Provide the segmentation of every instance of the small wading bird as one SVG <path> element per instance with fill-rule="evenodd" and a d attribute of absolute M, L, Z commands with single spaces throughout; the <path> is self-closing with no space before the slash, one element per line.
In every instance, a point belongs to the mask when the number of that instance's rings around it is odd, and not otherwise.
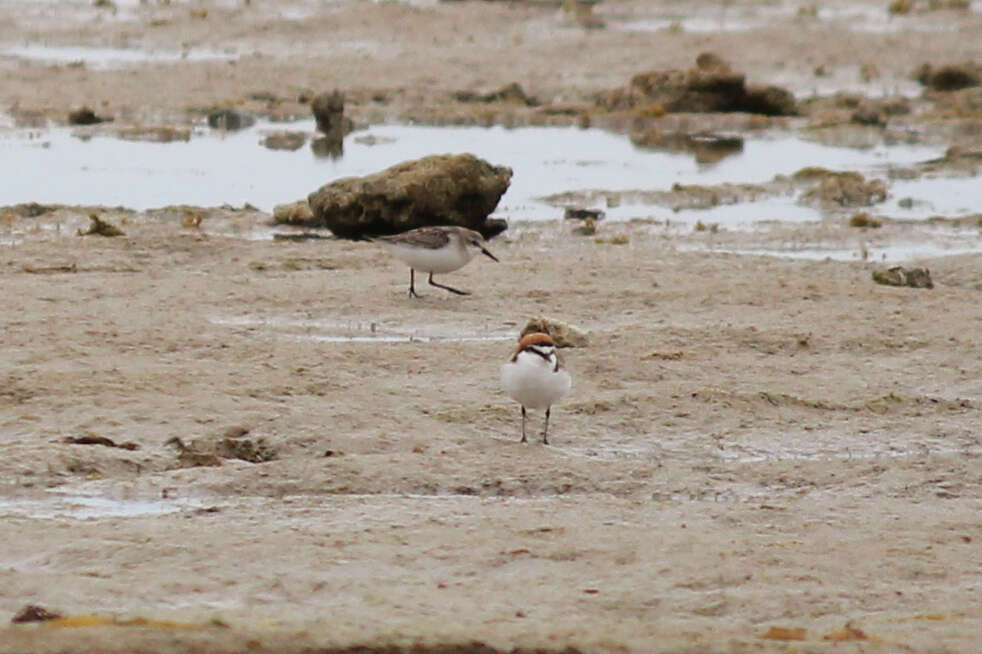
<path fill-rule="evenodd" d="M 508 395 L 521 404 L 522 424 L 522 443 L 527 442 L 526 431 L 527 409 L 545 409 L 545 422 L 542 437 L 543 444 L 548 444 L 547 435 L 551 406 L 563 397 L 571 388 L 571 376 L 562 363 L 556 350 L 555 343 L 548 334 L 535 332 L 525 335 L 511 357 L 501 368 L 501 382 Z"/>
<path fill-rule="evenodd" d="M 429 273 L 428 284 L 461 295 L 471 294 L 433 281 L 433 275 L 451 272 L 463 267 L 479 252 L 495 261 L 499 260 L 488 250 L 486 240 L 478 232 L 458 226 L 430 226 L 415 229 L 391 236 L 380 236 L 373 239 L 382 245 L 395 257 L 410 266 L 411 271 L 409 297 L 420 297 L 415 290 L 415 271 Z"/>

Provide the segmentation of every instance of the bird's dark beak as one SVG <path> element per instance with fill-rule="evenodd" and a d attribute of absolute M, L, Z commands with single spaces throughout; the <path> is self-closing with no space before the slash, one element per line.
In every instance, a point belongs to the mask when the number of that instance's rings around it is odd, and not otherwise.
<path fill-rule="evenodd" d="M 496 262 L 500 262 L 499 261 L 490 251 L 485 248 L 482 247 L 481 250 L 482 253 L 490 258 Z"/>

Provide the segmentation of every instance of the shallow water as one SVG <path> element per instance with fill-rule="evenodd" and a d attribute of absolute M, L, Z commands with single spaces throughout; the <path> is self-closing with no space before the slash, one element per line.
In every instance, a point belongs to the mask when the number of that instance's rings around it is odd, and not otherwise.
<path fill-rule="evenodd" d="M 670 224 L 679 223 L 691 226 L 701 223 L 706 226 L 717 225 L 733 228 L 753 228 L 757 223 L 772 222 L 800 222 L 819 221 L 822 217 L 821 212 L 815 208 L 796 204 L 793 197 L 788 196 L 767 197 L 758 201 L 733 204 L 723 204 L 704 209 L 683 209 L 675 211 L 650 205 L 638 204 L 623 204 L 617 207 L 604 209 L 606 219 L 618 220 L 649 219 Z"/>
<path fill-rule="evenodd" d="M 81 46 L 55 46 L 32 44 L 20 46 L 9 47 L 0 51 L 0 59 L 28 60 L 50 63 L 82 65 L 88 69 L 103 70 L 126 68 L 136 64 L 172 63 L 182 61 L 220 60 L 232 60 L 239 56 L 235 53 L 228 53 L 198 48 L 182 50 L 156 50 L 152 51 L 128 48 L 89 47 Z"/>
<path fill-rule="evenodd" d="M 982 251 L 982 235 L 977 231 L 936 229 L 921 233 L 919 240 L 907 240 L 880 244 L 873 240 L 876 234 L 857 233 L 854 242 L 847 247 L 837 246 L 823 247 L 810 241 L 799 244 L 789 244 L 783 247 L 741 247 L 737 248 L 714 245 L 711 241 L 701 245 L 679 245 L 678 250 L 769 256 L 792 259 L 809 260 L 864 261 L 894 264 L 914 260 L 974 253 Z"/>
<path fill-rule="evenodd" d="M 890 187 L 890 196 L 886 202 L 875 209 L 878 213 L 884 213 L 896 218 L 915 219 L 924 219 L 936 216 L 954 217 L 974 215 L 982 215 L 982 181 L 977 177 L 924 177 L 919 179 L 894 181 Z"/>
<path fill-rule="evenodd" d="M 313 134 L 313 120 L 281 125 L 264 122 L 241 132 L 197 130 L 189 141 L 164 143 L 125 140 L 89 130 L 10 130 L 0 133 L 0 205 L 28 202 L 118 206 L 145 209 L 177 204 L 208 206 L 251 204 L 268 212 L 277 204 L 293 201 L 338 178 L 375 172 L 398 162 L 431 154 L 471 152 L 494 164 L 513 167 L 512 183 L 493 215 L 522 220 L 561 218 L 562 210 L 541 200 L 543 196 L 573 190 L 665 190 L 676 184 L 757 183 L 810 166 L 871 173 L 940 156 L 940 148 L 920 145 L 883 145 L 862 149 L 829 146 L 794 137 L 747 140 L 742 151 L 712 164 L 698 163 L 691 154 L 650 150 L 634 146 L 626 136 L 595 129 L 543 128 L 381 126 L 348 136 L 340 158 L 318 157 L 309 145 L 297 151 L 270 150 L 259 143 L 267 133 L 285 129 Z M 758 206 L 744 213 L 734 209 L 726 214 L 726 221 L 751 222 L 761 219 Z"/>
<path fill-rule="evenodd" d="M 270 317 L 244 315 L 240 316 L 217 316 L 209 319 L 213 324 L 235 328 L 262 329 L 272 336 L 326 343 L 365 342 L 392 343 L 436 343 L 506 341 L 515 340 L 515 326 L 479 327 L 471 325 L 407 325 L 370 321 L 349 320 L 345 321 L 276 316 Z"/>
<path fill-rule="evenodd" d="M 12 499 L 0 499 L 0 516 L 14 515 L 45 519 L 58 518 L 70 518 L 82 520 L 97 518 L 134 517 L 161 515 L 178 512 L 186 508 L 173 502 L 157 501 L 122 500 L 99 496 L 71 495 L 59 495 Z"/>
<path fill-rule="evenodd" d="M 694 33 L 730 32 L 745 31 L 762 28 L 777 23 L 792 23 L 817 29 L 835 27 L 855 32 L 892 33 L 902 30 L 945 33 L 957 31 L 960 16 L 971 11 L 978 11 L 982 6 L 980 2 L 971 3 L 971 8 L 963 12 L 955 11 L 917 12 L 905 15 L 889 13 L 887 1 L 873 6 L 846 1 L 811 3 L 773 2 L 747 6 L 734 6 L 730 3 L 721 3 L 717 8 L 693 8 L 682 5 L 661 5 L 647 17 L 620 22 L 612 21 L 611 26 L 626 30 L 639 31 L 677 30 Z"/>

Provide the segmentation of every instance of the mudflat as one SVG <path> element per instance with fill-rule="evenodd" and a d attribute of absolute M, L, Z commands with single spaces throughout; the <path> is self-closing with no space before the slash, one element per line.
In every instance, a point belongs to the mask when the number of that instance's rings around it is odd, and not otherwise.
<path fill-rule="evenodd" d="M 822 223 L 780 223 L 763 230 L 670 229 L 660 221 L 598 222 L 596 234 L 582 235 L 573 221 L 517 221 L 488 245 L 500 262 L 481 257 L 440 280 L 474 294 L 460 297 L 416 281 L 422 299 L 407 298 L 408 270 L 375 244 L 331 239 L 299 241 L 237 238 L 233 227 L 266 225 L 270 215 L 250 209 L 200 209 L 201 221 L 116 209 L 66 206 L 36 218 L 5 210 L 0 326 L 0 614 L 12 618 L 29 604 L 59 613 L 62 619 L 0 626 L 2 652 L 510 652 L 975 652 L 982 637 L 982 472 L 979 434 L 982 256 L 972 253 L 904 262 L 930 271 L 933 289 L 875 284 L 881 261 L 791 258 L 747 253 L 801 241 L 855 249 L 867 238 L 904 241 L 924 227 L 897 220 L 864 232 L 837 209 Z M 487 92 L 514 82 L 546 104 L 579 106 L 647 69 L 690 67 L 698 54 L 711 50 L 755 81 L 831 96 L 837 84 L 859 98 L 800 116 L 770 118 L 669 113 L 651 118 L 664 127 L 805 131 L 868 139 L 878 129 L 964 152 L 978 148 L 980 118 L 969 95 L 909 95 L 912 111 L 873 127 L 849 119 L 858 104 L 908 88 L 916 66 L 977 58 L 982 19 L 974 10 L 916 8 L 911 14 L 887 15 L 881 2 L 833 3 L 819 11 L 770 3 L 685 3 L 662 29 L 627 29 L 666 16 L 661 3 L 605 1 L 587 15 L 544 2 L 320 3 L 119 4 L 115 11 L 76 3 L 0 4 L 0 42 L 189 52 L 166 65 L 86 66 L 2 56 L 3 110 L 17 125 L 59 122 L 82 103 L 122 124 L 187 125 L 218 104 L 283 118 L 310 114 L 304 94 L 342 88 L 354 121 L 548 122 L 536 106 L 462 106 L 459 91 Z M 520 444 L 520 409 L 501 390 L 497 374 L 527 320 L 543 315 L 587 331 L 587 345 L 562 350 L 574 389 L 552 412 L 549 446 L 536 442 L 542 414 L 532 413 L 529 445 Z M 82 236 L 93 210 L 124 234 Z M 962 217 L 956 226 L 974 239 L 977 225 Z M 622 129 L 624 116 L 590 119 Z M 686 16 L 720 23 L 706 32 Z"/>

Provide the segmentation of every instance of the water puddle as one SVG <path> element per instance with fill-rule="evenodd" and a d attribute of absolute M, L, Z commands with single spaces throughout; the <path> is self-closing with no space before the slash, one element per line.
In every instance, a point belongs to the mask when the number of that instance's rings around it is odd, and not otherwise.
<path fill-rule="evenodd" d="M 790 246 L 786 248 L 732 248 L 707 246 L 680 246 L 678 250 L 761 256 L 770 256 L 791 259 L 820 261 L 824 260 L 843 261 L 865 261 L 887 263 L 900 263 L 922 258 L 931 258 L 976 253 L 982 251 L 982 237 L 977 236 L 970 240 L 956 244 L 910 242 L 880 246 L 858 243 L 852 247 Z"/>
<path fill-rule="evenodd" d="M 886 203 L 877 207 L 876 211 L 899 218 L 912 219 L 925 219 L 937 216 L 951 217 L 982 216 L 982 184 L 978 177 L 943 178 L 935 177 L 923 177 L 915 180 L 897 180 L 891 184 L 889 197 Z"/>
<path fill-rule="evenodd" d="M 797 223 L 818 221 L 822 219 L 822 213 L 814 208 L 796 204 L 793 197 L 780 196 L 762 199 L 758 201 L 733 204 L 725 204 L 703 209 L 687 209 L 671 210 L 646 204 L 625 204 L 615 207 L 603 209 L 607 219 L 623 221 L 636 220 L 652 220 L 658 223 L 663 222 L 667 225 L 680 224 L 691 227 L 701 223 L 706 227 L 725 225 L 730 229 L 737 228 L 749 228 L 759 223 L 774 222 L 790 222 Z"/>
<path fill-rule="evenodd" d="M 943 155 L 941 148 L 919 145 L 879 145 L 862 149 L 830 146 L 795 137 L 748 139 L 741 150 L 712 163 L 699 163 L 692 154 L 648 149 L 636 146 L 625 136 L 597 129 L 543 128 L 380 126 L 347 137 L 341 158 L 319 157 L 310 146 L 295 151 L 273 150 L 260 145 L 268 133 L 287 129 L 313 134 L 313 120 L 283 125 L 262 122 L 241 132 L 195 131 L 189 141 L 155 142 L 125 140 L 108 134 L 64 128 L 45 130 L 8 130 L 0 133 L 0 206 L 26 202 L 121 206 L 140 210 L 178 204 L 209 206 L 250 204 L 268 212 L 277 204 L 294 201 L 336 178 L 372 173 L 402 161 L 437 153 L 471 152 L 493 163 L 514 168 L 512 183 L 493 215 L 514 220 L 556 219 L 562 216 L 563 208 L 545 203 L 543 196 L 584 189 L 669 189 L 675 184 L 761 183 L 808 166 L 882 174 L 891 166 L 902 166 Z M 719 220 L 750 222 L 762 219 L 758 206 L 741 215 L 734 209 Z"/>
<path fill-rule="evenodd" d="M 745 6 L 735 6 L 731 3 L 698 7 L 686 6 L 685 11 L 673 10 L 670 5 L 653 5 L 650 15 L 617 22 L 612 20 L 610 25 L 626 31 L 678 31 L 694 33 L 737 32 L 764 28 L 778 24 L 793 24 L 798 27 L 812 27 L 816 29 L 835 27 L 854 32 L 881 33 L 893 33 L 907 31 L 941 33 L 958 31 L 961 17 L 970 11 L 978 11 L 982 3 L 973 2 L 970 9 L 959 11 L 914 12 L 906 15 L 889 13 L 887 3 L 861 3 L 841 1 L 817 3 L 793 3 L 785 2 L 767 3 Z"/>
<path fill-rule="evenodd" d="M 477 328 L 472 326 L 448 325 L 397 325 L 373 321 L 351 320 L 344 321 L 278 317 L 242 316 L 210 317 L 211 324 L 229 327 L 274 332 L 281 336 L 298 340 L 331 343 L 443 343 L 506 341 L 515 340 L 515 325 Z"/>
<path fill-rule="evenodd" d="M 98 496 L 76 495 L 55 495 L 55 496 L 8 499 L 0 498 L 0 516 L 20 516 L 43 519 L 68 518 L 83 520 L 88 519 L 154 516 L 179 512 L 190 507 L 163 500 L 156 501 L 122 500 Z"/>
<path fill-rule="evenodd" d="M 182 61 L 231 60 L 238 58 L 238 54 L 198 48 L 189 48 L 181 50 L 159 50 L 155 51 L 127 48 L 72 46 L 54 46 L 34 44 L 11 47 L 0 50 L 0 58 L 82 66 L 94 70 L 107 70 L 128 68 L 139 64 L 169 64 Z"/>
<path fill-rule="evenodd" d="M 913 458 L 926 458 L 930 456 L 947 456 L 951 457 L 964 456 L 978 457 L 978 448 L 954 448 L 947 446 L 934 446 L 926 443 L 910 447 L 890 446 L 873 448 L 859 447 L 855 449 L 847 447 L 820 451 L 812 450 L 789 450 L 785 449 L 775 450 L 739 447 L 725 453 L 720 457 L 725 461 L 733 463 L 757 463 L 769 461 L 838 461 Z"/>

